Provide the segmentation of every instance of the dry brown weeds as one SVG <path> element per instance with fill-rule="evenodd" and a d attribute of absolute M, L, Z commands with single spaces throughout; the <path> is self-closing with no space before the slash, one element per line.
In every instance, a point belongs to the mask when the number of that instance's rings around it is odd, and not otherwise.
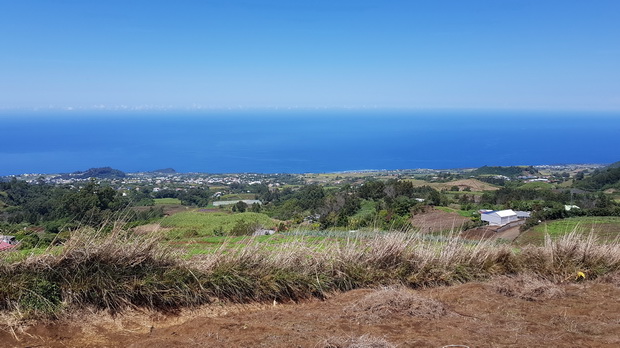
<path fill-rule="evenodd" d="M 323 342 L 317 347 L 324 348 L 394 348 L 397 346 L 382 338 L 366 335 L 356 337 L 330 337 Z"/>
<path fill-rule="evenodd" d="M 345 313 L 353 316 L 356 321 L 367 323 L 374 323 L 397 316 L 407 316 L 426 319 L 434 319 L 442 317 L 456 315 L 443 304 L 439 301 L 425 297 L 405 287 L 386 287 L 373 292 L 367 295 L 360 301 L 344 308 Z"/>
<path fill-rule="evenodd" d="M 531 274 L 521 274 L 514 276 L 500 276 L 496 277 L 489 282 L 496 292 L 509 297 L 514 297 L 529 301 L 537 301 L 563 297 L 565 294 L 565 289 L 561 286 L 550 281 Z"/>
<path fill-rule="evenodd" d="M 218 300 L 241 303 L 254 302 L 282 302 L 313 297 L 324 298 L 329 292 L 400 284 L 412 288 L 448 285 L 478 280 L 487 280 L 495 276 L 507 276 L 500 287 L 505 294 L 533 300 L 559 295 L 559 291 L 551 283 L 575 281 L 580 271 L 588 280 L 620 271 L 620 243 L 599 244 L 594 236 L 583 237 L 574 232 L 556 240 L 548 239 L 543 247 L 530 246 L 515 250 L 506 245 L 495 245 L 490 242 L 468 243 L 454 236 L 443 240 L 430 240 L 414 233 L 393 233 L 372 238 L 351 239 L 345 242 L 321 242 L 310 246 L 307 241 L 284 244 L 268 249 L 251 242 L 242 247 L 223 244 L 219 250 L 198 260 L 183 261 L 180 256 L 163 247 L 155 236 L 133 234 L 116 228 L 109 233 L 85 230 L 72 236 L 60 252 L 29 256 L 25 260 L 10 262 L 3 259 L 0 263 L 0 309 L 53 315 L 70 308 L 95 308 L 117 312 L 131 307 L 170 311 Z M 532 276 L 513 277 L 521 274 L 537 274 Z"/>

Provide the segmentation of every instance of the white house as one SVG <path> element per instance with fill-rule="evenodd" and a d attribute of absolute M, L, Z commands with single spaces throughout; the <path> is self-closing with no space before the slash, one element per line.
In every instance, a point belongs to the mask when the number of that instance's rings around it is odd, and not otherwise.
<path fill-rule="evenodd" d="M 518 219 L 517 213 L 510 209 L 506 210 L 496 211 L 489 211 L 481 213 L 481 220 L 489 223 L 489 225 L 496 226 L 502 226 L 514 221 L 517 221 Z"/>

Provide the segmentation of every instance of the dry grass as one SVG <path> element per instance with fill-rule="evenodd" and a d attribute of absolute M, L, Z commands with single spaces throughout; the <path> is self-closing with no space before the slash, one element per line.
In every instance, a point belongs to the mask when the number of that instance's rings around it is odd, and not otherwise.
<path fill-rule="evenodd" d="M 596 280 L 602 283 L 609 284 L 613 285 L 617 287 L 620 287 L 620 271 L 616 271 L 618 272 L 613 272 L 606 274 L 602 276 L 598 279 Z"/>
<path fill-rule="evenodd" d="M 28 257 L 19 261 L 3 260 L 0 264 L 0 309 L 35 317 L 56 316 L 74 308 L 91 308 L 116 312 L 129 308 L 142 308 L 164 311 L 172 311 L 211 302 L 215 299 L 240 303 L 252 302 L 295 301 L 312 297 L 322 298 L 331 292 L 358 288 L 403 285 L 413 288 L 454 284 L 487 279 L 500 275 L 536 274 L 537 278 L 518 278 L 515 284 L 505 285 L 505 292 L 534 299 L 540 297 L 536 289 L 550 288 L 549 283 L 541 284 L 540 278 L 555 283 L 574 281 L 579 271 L 590 279 L 620 271 L 620 243 L 600 245 L 593 236 L 583 237 L 575 233 L 556 240 L 548 239 L 543 247 L 530 247 L 514 250 L 505 245 L 494 245 L 487 242 L 471 244 L 454 237 L 439 241 L 433 241 L 414 234 L 395 233 L 373 238 L 353 239 L 346 243 L 319 243 L 310 246 L 307 241 L 282 244 L 270 249 L 261 248 L 253 242 L 242 248 L 224 245 L 217 251 L 198 260 L 184 261 L 150 235 L 135 235 L 116 228 L 110 233 L 85 230 L 73 235 L 60 252 Z M 515 290 L 519 286 L 525 290 Z"/>
<path fill-rule="evenodd" d="M 426 319 L 434 319 L 442 317 L 454 315 L 454 313 L 449 310 L 439 301 L 422 296 L 409 289 L 402 287 L 387 287 L 373 292 L 367 295 L 360 301 L 345 308 L 345 313 L 352 315 L 358 321 L 366 323 L 374 323 L 397 316 L 407 316 Z"/>
<path fill-rule="evenodd" d="M 161 247 L 157 239 L 149 236 L 136 236 L 117 229 L 105 235 L 101 231 L 83 230 L 73 235 L 59 253 L 52 253 L 30 256 L 23 260 L 11 263 L 3 262 L 0 266 L 0 308 L 6 310 L 14 310 L 26 317 L 55 317 L 65 309 L 82 308 L 106 309 L 112 312 L 117 312 L 129 307 L 133 308 L 138 307 L 161 310 L 174 311 L 181 307 L 205 303 L 209 300 L 201 290 L 200 284 L 187 266 L 177 262 L 178 258 L 170 250 Z"/>
<path fill-rule="evenodd" d="M 499 276 L 493 279 L 490 283 L 497 292 L 505 296 L 518 298 L 529 301 L 537 301 L 563 297 L 565 295 L 565 291 L 563 287 L 550 281 L 531 274 L 521 274 L 516 276 Z"/>
<path fill-rule="evenodd" d="M 397 346 L 382 338 L 374 337 L 368 335 L 364 335 L 359 337 L 330 337 L 323 342 L 317 347 L 326 348 L 394 348 Z"/>

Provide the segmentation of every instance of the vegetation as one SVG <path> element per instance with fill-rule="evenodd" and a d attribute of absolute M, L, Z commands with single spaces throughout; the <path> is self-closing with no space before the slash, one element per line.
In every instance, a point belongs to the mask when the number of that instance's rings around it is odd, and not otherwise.
<path fill-rule="evenodd" d="M 153 200 L 156 205 L 162 205 L 166 204 L 171 205 L 179 205 L 182 203 L 180 199 L 176 198 L 157 198 Z"/>
<path fill-rule="evenodd" d="M 576 187 L 582 188 L 588 190 L 604 190 L 610 188 L 620 188 L 620 167 L 615 167 L 613 166 L 596 172 L 589 176 L 577 181 L 575 184 Z"/>
<path fill-rule="evenodd" d="M 83 226 L 99 227 L 113 221 L 137 222 L 146 221 L 163 216 L 162 210 L 153 208 L 146 210 L 139 211 L 128 209 L 131 203 L 130 198 L 125 197 L 110 187 L 101 185 L 91 180 L 78 189 L 73 189 L 43 184 L 32 185 L 22 181 L 13 180 L 8 182 L 0 182 L 0 191 L 5 193 L 0 198 L 7 207 L 0 211 L 0 233 L 13 234 L 23 242 L 21 248 L 48 246 L 53 241 L 62 242 L 71 231 Z"/>
<path fill-rule="evenodd" d="M 401 284 L 414 288 L 453 284 L 486 279 L 492 276 L 535 273 L 544 279 L 556 282 L 576 280 L 579 273 L 591 279 L 620 270 L 620 243 L 600 245 L 593 236 L 584 237 L 577 234 L 569 234 L 554 240 L 548 238 L 542 247 L 527 246 L 518 251 L 506 246 L 485 243 L 469 244 L 454 238 L 439 243 L 410 234 L 395 233 L 373 238 L 337 243 L 322 242 L 313 247 L 297 243 L 283 244 L 269 250 L 250 244 L 242 248 L 221 247 L 216 252 L 202 256 L 200 261 L 187 262 L 149 236 L 137 236 L 115 229 L 108 233 L 85 229 L 76 234 L 60 249 L 41 255 L 32 255 L 19 260 L 3 260 L 0 264 L 0 309 L 20 312 L 27 317 L 56 317 L 75 308 L 87 308 L 117 312 L 129 307 L 137 307 L 168 311 L 208 303 L 214 299 L 233 302 L 297 300 L 312 297 L 322 298 L 332 291 L 344 291 L 362 287 Z"/>
<path fill-rule="evenodd" d="M 572 217 L 544 222 L 524 232 L 517 241 L 518 244 L 523 245 L 531 244 L 538 245 L 543 245 L 546 235 L 552 238 L 557 238 L 565 235 L 569 233 L 577 233 L 583 235 L 594 234 L 600 241 L 611 243 L 617 240 L 620 236 L 620 217 L 594 216 L 582 216 L 578 217 Z"/>
<path fill-rule="evenodd" d="M 115 179 L 127 177 L 125 173 L 117 169 L 114 169 L 110 167 L 103 167 L 101 168 L 92 168 L 87 170 L 83 172 L 78 171 L 70 174 L 65 174 L 64 177 L 68 178 L 87 179 L 91 178 L 106 179 Z"/>
<path fill-rule="evenodd" d="M 501 175 L 509 177 L 515 177 L 523 175 L 535 175 L 539 173 L 534 167 L 530 166 L 510 166 L 506 167 L 496 166 L 483 166 L 471 172 L 471 175 Z"/>
<path fill-rule="evenodd" d="M 235 235 L 247 235 L 252 233 L 257 227 L 270 228 L 275 228 L 277 225 L 276 221 L 261 213 L 247 212 L 237 214 L 219 213 L 205 213 L 197 211 L 190 211 L 186 212 L 181 212 L 165 218 L 160 223 L 161 227 L 173 229 L 168 234 L 168 238 L 182 238 L 212 236 Z M 245 233 L 241 233 L 242 226 L 246 228 Z"/>
<path fill-rule="evenodd" d="M 22 250 L 0 253 L 0 309 L 18 312 L 27 317 L 55 317 L 79 307 L 116 312 L 135 307 L 169 311 L 219 300 L 236 302 L 297 300 L 362 287 L 400 284 L 415 288 L 461 283 L 501 275 L 512 276 L 534 273 L 547 282 L 571 281 L 579 271 L 590 279 L 620 270 L 620 206 L 611 195 L 597 188 L 613 188 L 612 167 L 576 179 L 576 187 L 562 187 L 549 183 L 524 183 L 519 180 L 504 180 L 500 189 L 469 179 L 450 182 L 462 174 L 441 173 L 407 177 L 396 175 L 380 177 L 347 173 L 281 177 L 287 184 L 245 183 L 235 180 L 217 184 L 217 190 L 196 179 L 184 185 L 156 186 L 153 181 L 131 187 L 109 181 L 82 181 L 71 186 L 13 180 L 0 182 L 0 233 L 18 236 Z M 411 220 L 430 209 L 459 214 L 479 223 L 478 208 L 527 210 L 532 212 L 516 245 L 466 241 L 459 238 L 412 233 Z M 480 178 L 534 174 L 532 167 L 480 167 Z M 217 197 L 238 201 L 230 206 L 214 208 L 209 204 Z M 280 231 L 274 236 L 249 237 L 262 228 Z M 132 227 L 148 222 L 155 228 L 157 236 Z M 259 199 L 262 204 L 247 205 L 241 199 Z M 595 192 L 582 189 L 594 182 L 599 183 Z M 568 211 L 564 205 L 580 206 Z"/>

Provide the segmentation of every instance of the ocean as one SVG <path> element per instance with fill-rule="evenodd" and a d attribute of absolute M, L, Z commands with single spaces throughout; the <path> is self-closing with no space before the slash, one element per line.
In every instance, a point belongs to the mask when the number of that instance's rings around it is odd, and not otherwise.
<path fill-rule="evenodd" d="M 281 173 L 330 172 L 353 170 L 430 168 L 437 169 L 476 167 L 486 165 L 520 165 L 590 163 L 610 163 L 620 160 L 620 113 L 582 112 L 482 111 L 327 110 L 257 110 L 251 111 L 209 111 L 123 112 L 117 111 L 79 112 L 4 112 L 0 117 L 0 175 L 71 172 L 95 167 L 110 166 L 127 172 L 146 171 L 170 167 L 182 172 L 232 173 L 237 172 Z"/>

